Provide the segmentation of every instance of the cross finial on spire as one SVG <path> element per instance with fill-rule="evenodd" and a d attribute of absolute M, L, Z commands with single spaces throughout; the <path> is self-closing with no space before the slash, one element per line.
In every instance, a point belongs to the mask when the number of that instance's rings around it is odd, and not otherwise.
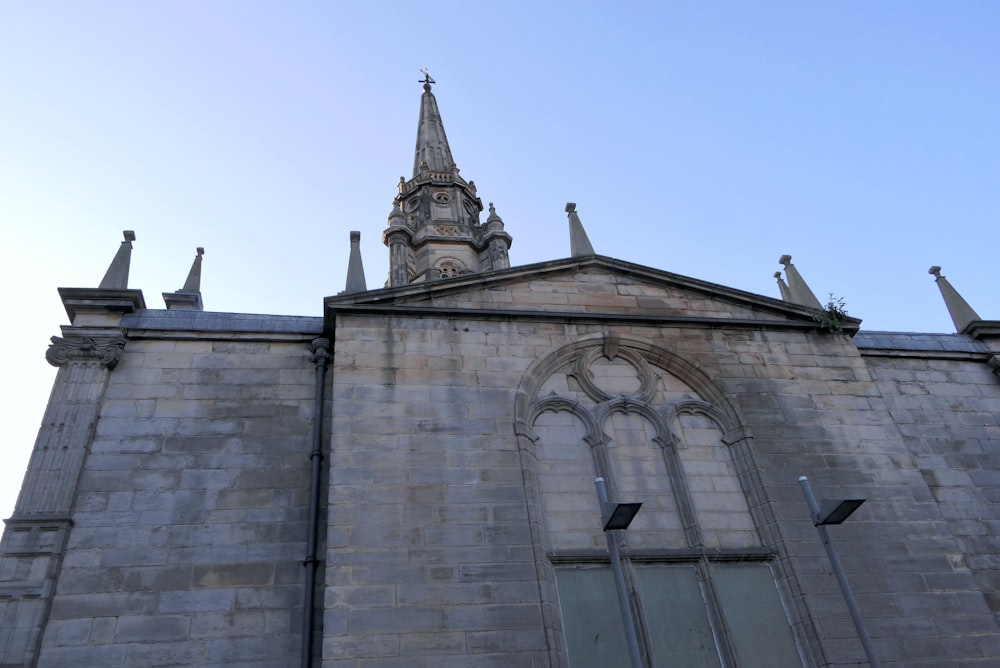
<path fill-rule="evenodd" d="M 430 76 L 428 68 L 425 67 L 420 70 L 424 75 L 424 78 L 420 82 L 424 84 L 424 90 L 429 92 L 431 89 L 431 85 L 437 82 Z"/>

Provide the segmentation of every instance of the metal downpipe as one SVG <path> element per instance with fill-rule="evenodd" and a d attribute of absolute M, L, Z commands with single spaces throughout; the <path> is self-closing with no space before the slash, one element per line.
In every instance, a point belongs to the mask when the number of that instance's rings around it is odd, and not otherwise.
<path fill-rule="evenodd" d="M 314 419 L 310 457 L 311 463 L 311 473 L 307 544 L 306 556 L 303 562 L 306 569 L 304 589 L 301 668 L 311 668 L 313 664 L 314 624 L 316 573 L 320 562 L 317 555 L 319 532 L 319 508 L 321 496 L 323 410 L 325 390 L 325 373 L 331 357 L 329 350 L 331 343 L 327 338 L 318 338 L 311 341 L 312 361 L 315 365 L 316 381 L 314 400 Z"/>

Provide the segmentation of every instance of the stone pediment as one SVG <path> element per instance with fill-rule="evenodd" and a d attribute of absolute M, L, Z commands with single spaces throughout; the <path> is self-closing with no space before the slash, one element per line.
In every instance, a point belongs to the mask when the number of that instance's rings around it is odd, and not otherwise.
<path fill-rule="evenodd" d="M 812 309 L 772 298 L 602 256 L 559 260 L 496 271 L 326 298 L 325 315 L 328 327 L 335 313 L 388 311 L 409 312 L 418 310 L 443 315 L 462 312 L 476 312 L 479 316 L 532 317 L 669 322 L 720 322 L 741 326 L 817 328 Z M 848 319 L 843 331 L 853 335 L 860 324 L 860 320 Z"/>

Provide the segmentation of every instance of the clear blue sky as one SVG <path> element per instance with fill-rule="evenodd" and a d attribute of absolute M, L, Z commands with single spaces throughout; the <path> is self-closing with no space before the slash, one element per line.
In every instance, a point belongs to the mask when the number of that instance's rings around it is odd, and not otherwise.
<path fill-rule="evenodd" d="M 368 283 L 375 288 L 385 280 L 388 253 L 379 241 L 400 174 L 410 176 L 422 67 L 429 67 L 455 159 L 485 201 L 493 201 L 514 239 L 510 261 L 525 264 L 569 255 L 564 203 L 575 200 L 596 252 L 776 298 L 777 257 L 788 252 L 819 298 L 837 294 L 866 329 L 946 332 L 954 330 L 927 268 L 936 263 L 984 319 L 1000 319 L 996 263 L 1000 192 L 1000 5 L 994 1 L 687 2 L 255 2 L 249 1 L 49 2 L 0 3 L 0 222 L 6 250 L 0 278 L 8 290 L 3 342 L 8 358 L 4 393 L 0 515 L 9 516 L 55 371 L 42 358 L 49 338 L 67 321 L 55 288 L 97 286 L 126 228 L 137 231 L 131 281 L 153 309 L 162 307 L 161 292 L 180 289 L 197 246 L 206 247 L 202 292 L 208 310 L 321 316 L 322 298 L 344 289 L 349 230 L 360 229 Z"/>

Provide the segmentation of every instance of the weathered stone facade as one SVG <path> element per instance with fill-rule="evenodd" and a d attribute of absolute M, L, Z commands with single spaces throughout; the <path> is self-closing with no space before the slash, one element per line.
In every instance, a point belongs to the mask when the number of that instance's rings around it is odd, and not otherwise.
<path fill-rule="evenodd" d="M 410 284 L 401 259 L 393 287 L 368 291 L 358 275 L 353 289 L 325 301 L 321 318 L 201 312 L 200 285 L 189 277 L 182 308 L 150 309 L 126 282 L 93 290 L 61 290 L 71 320 L 47 355 L 60 369 L 16 509 L 0 543 L 0 666 L 95 666 L 554 667 L 628 664 L 616 650 L 623 627 L 615 607 L 594 607 L 613 590 L 593 478 L 604 476 L 613 498 L 644 503 L 630 529 L 617 533 L 645 666 L 857 666 L 867 661 L 796 480 L 805 473 L 823 496 L 867 498 L 860 512 L 832 532 L 883 666 L 992 666 L 1000 654 L 1000 510 L 1000 379 L 995 375 L 998 323 L 975 320 L 955 336 L 860 332 L 854 319 L 834 333 L 816 319 L 816 309 L 594 255 L 436 278 L 430 265 Z M 809 290 L 786 261 L 794 295 Z"/>

